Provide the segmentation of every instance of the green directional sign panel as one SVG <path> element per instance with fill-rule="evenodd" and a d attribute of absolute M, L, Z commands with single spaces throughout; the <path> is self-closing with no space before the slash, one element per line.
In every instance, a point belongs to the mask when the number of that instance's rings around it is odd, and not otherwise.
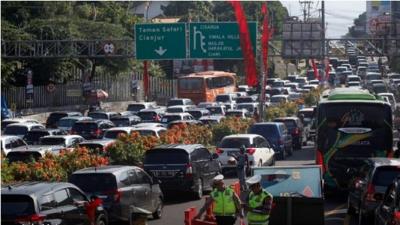
<path fill-rule="evenodd" d="M 143 60 L 157 60 L 178 59 L 182 59 L 186 58 L 186 48 L 185 27 L 185 23 L 176 23 L 166 24 L 135 24 L 135 33 L 136 59 Z"/>
<path fill-rule="evenodd" d="M 237 22 L 214 22 L 212 23 L 190 23 L 189 26 L 190 58 L 196 59 L 242 59 L 243 57 L 240 45 L 240 41 L 239 28 Z M 253 48 L 254 55 L 256 55 L 257 26 L 257 22 L 249 22 L 248 27 Z"/>

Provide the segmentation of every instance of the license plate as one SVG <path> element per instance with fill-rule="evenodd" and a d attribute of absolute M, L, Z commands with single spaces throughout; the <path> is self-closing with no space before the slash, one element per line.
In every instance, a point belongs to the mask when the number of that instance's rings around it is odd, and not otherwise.
<path fill-rule="evenodd" d="M 153 171 L 153 174 L 158 177 L 168 177 L 173 176 L 175 175 L 175 171 L 167 171 L 169 170 L 164 171 L 160 170 L 161 171 Z"/>

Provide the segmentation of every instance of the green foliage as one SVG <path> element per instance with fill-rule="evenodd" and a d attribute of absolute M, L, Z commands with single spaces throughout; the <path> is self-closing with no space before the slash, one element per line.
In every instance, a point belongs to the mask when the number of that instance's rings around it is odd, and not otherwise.
<path fill-rule="evenodd" d="M 367 25 L 366 12 L 364 12 L 357 17 L 359 18 L 354 19 L 354 25 L 348 28 L 348 32 L 346 35 L 347 37 L 358 38 L 367 37 L 368 35 L 365 30 L 364 31 L 360 31 L 356 30 L 356 27 L 363 27 L 365 28 Z"/>
<path fill-rule="evenodd" d="M 313 90 L 308 93 L 305 94 L 303 98 L 304 98 L 304 102 L 306 106 L 313 106 L 317 104 L 319 100 L 320 96 L 320 94 L 321 90 L 319 89 L 315 89 L 317 90 Z"/>
<path fill-rule="evenodd" d="M 245 119 L 234 117 L 229 117 L 224 119 L 219 123 L 212 126 L 211 129 L 213 136 L 213 144 L 216 145 L 220 142 L 222 138 L 228 135 L 235 134 L 243 133 L 247 133 L 248 128 L 254 123 L 254 120 L 250 119 Z"/>

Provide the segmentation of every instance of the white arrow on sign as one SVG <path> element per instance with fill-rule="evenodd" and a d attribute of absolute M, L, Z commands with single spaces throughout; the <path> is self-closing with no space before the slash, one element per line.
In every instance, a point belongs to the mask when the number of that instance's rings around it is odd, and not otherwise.
<path fill-rule="evenodd" d="M 163 49 L 161 45 L 159 48 L 154 50 L 158 55 L 162 56 L 167 50 L 168 49 Z"/>

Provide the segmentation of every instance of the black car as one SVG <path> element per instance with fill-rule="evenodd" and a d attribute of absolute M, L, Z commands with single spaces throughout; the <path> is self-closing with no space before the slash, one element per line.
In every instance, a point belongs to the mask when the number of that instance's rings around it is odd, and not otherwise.
<path fill-rule="evenodd" d="M 107 120 L 96 120 L 92 121 L 77 121 L 73 126 L 71 132 L 72 134 L 76 134 L 81 136 L 88 140 L 91 139 L 99 139 L 103 137 L 104 133 L 104 131 L 115 126 L 111 121 Z"/>
<path fill-rule="evenodd" d="M 375 225 L 386 225 L 391 224 L 396 225 L 400 225 L 400 177 L 397 177 L 387 189 L 384 196 L 383 197 L 382 203 L 378 206 L 375 212 Z"/>
<path fill-rule="evenodd" d="M 348 176 L 355 177 L 349 188 L 348 203 L 348 213 L 353 214 L 358 213 L 359 221 L 359 225 L 367 224 L 372 221 L 374 221 L 374 212 L 382 200 L 382 196 L 385 192 L 388 186 L 392 183 L 394 179 L 400 175 L 400 159 L 378 158 L 368 158 L 370 159 L 365 159 L 359 171 L 352 169 L 348 169 Z"/>
<path fill-rule="evenodd" d="M 141 121 L 141 118 L 138 116 L 133 115 L 131 116 L 118 116 L 111 118 L 111 122 L 113 122 L 115 126 L 120 127 L 132 126 L 135 125 Z"/>
<path fill-rule="evenodd" d="M 54 112 L 50 113 L 50 114 L 46 121 L 46 128 L 57 128 L 57 123 L 60 119 L 64 117 L 75 116 L 82 116 L 82 113 L 78 112 L 69 112 L 57 111 L 59 112 Z"/>
<path fill-rule="evenodd" d="M 123 166 L 111 165 L 113 166 L 92 167 L 79 170 L 74 172 L 68 180 L 83 190 L 86 194 L 91 195 L 95 194 L 101 196 L 104 206 L 108 213 L 110 220 L 128 221 L 130 219 L 131 211 L 130 211 L 133 206 L 141 208 L 153 213 L 153 217 L 158 219 L 162 216 L 163 200 L 163 196 L 158 184 L 157 178 L 153 180 L 148 174 L 139 167 L 131 166 Z"/>
<path fill-rule="evenodd" d="M 174 192 L 176 193 L 180 191 L 193 193 L 196 199 L 200 199 L 205 189 L 212 190 L 212 178 L 221 172 L 217 154 L 211 154 L 203 145 L 197 144 L 190 145 L 178 144 L 172 144 L 170 145 L 160 145 L 150 150 L 146 151 L 144 159 L 144 169 L 155 178 L 161 180 L 160 186 L 164 193 Z"/>
<path fill-rule="evenodd" d="M 306 145 L 307 143 L 307 139 L 305 134 L 303 125 L 298 117 L 281 117 L 283 118 L 278 118 L 274 119 L 274 122 L 281 122 L 285 124 L 289 132 L 292 136 L 293 147 L 298 150 L 302 148 L 302 145 Z"/>
<path fill-rule="evenodd" d="M 60 129 L 47 129 L 43 130 L 39 129 L 35 130 L 28 131 L 24 138 L 23 138 L 28 145 L 35 145 L 39 144 L 39 141 L 41 137 L 55 135 L 66 135 L 67 133 L 67 132 Z"/>
<path fill-rule="evenodd" d="M 1 223 L 4 225 L 19 225 L 26 224 L 35 225 L 44 224 L 53 225 L 57 224 L 76 225 L 90 225 L 91 223 L 86 212 L 85 206 L 88 201 L 87 197 L 79 188 L 72 184 L 59 182 L 24 182 L 24 183 L 6 186 L 1 189 Z M 95 217 L 96 225 L 105 225 L 108 223 L 107 214 L 102 205 L 96 207 Z"/>
<path fill-rule="evenodd" d="M 93 118 L 95 120 L 102 120 L 100 119 L 106 120 L 110 120 L 115 117 L 120 115 L 119 113 L 115 112 L 96 111 L 92 111 L 87 114 L 87 116 Z"/>

